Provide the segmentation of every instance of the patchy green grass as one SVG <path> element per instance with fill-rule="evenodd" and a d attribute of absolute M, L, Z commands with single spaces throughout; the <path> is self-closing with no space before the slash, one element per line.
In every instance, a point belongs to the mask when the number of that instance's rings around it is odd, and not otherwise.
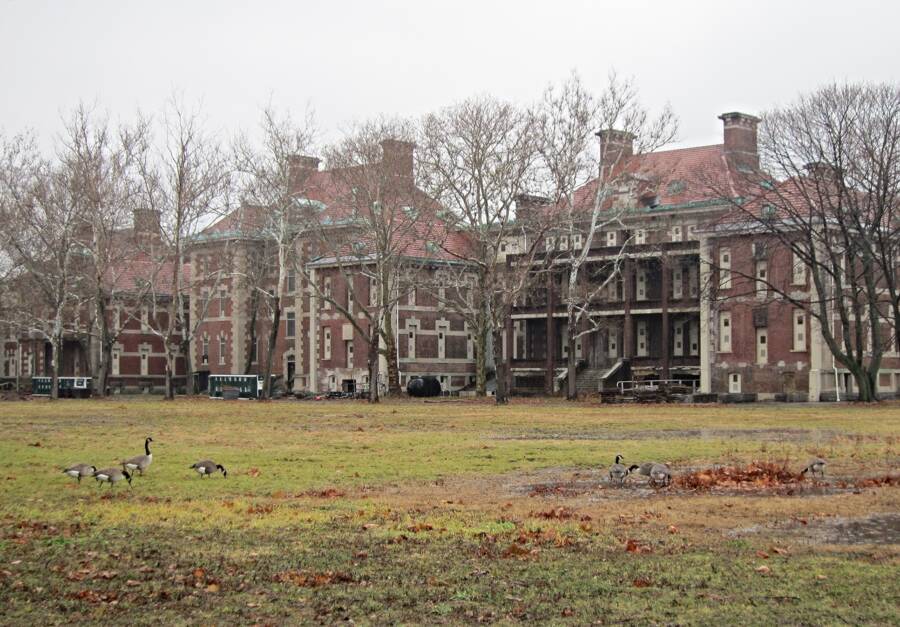
<path fill-rule="evenodd" d="M 803 405 L 597 407 L 586 403 L 518 402 L 504 408 L 477 403 L 269 402 L 110 400 L 0 403 L 0 617 L 4 623 L 293 623 L 298 621 L 384 623 L 520 622 L 882 624 L 899 622 L 896 583 L 900 554 L 893 529 L 900 517 L 900 489 L 894 487 L 852 489 L 858 479 L 896 472 L 900 466 L 900 406 Z M 709 494 L 608 487 L 601 479 L 617 452 L 629 462 L 664 459 L 676 470 L 765 459 L 799 468 L 813 454 L 829 459 L 829 477 L 820 491 L 776 494 L 764 489 Z M 145 435 L 153 435 L 154 463 L 145 476 L 110 490 L 89 479 L 78 485 L 60 471 L 74 461 L 106 466 L 140 453 Z M 884 537 L 860 538 L 836 532 L 840 522 L 872 515 L 888 515 Z M 188 465 L 209 457 L 228 467 L 229 478 L 199 479 Z"/>

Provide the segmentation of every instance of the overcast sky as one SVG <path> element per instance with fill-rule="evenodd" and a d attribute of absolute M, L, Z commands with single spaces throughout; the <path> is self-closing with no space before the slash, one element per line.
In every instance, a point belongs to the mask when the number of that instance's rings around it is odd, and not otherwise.
<path fill-rule="evenodd" d="M 851 0 L 706 2 L 664 1 L 581 2 L 557 0 L 406 2 L 395 0 L 293 2 L 72 0 L 0 0 L 0 129 L 8 133 L 31 127 L 46 138 L 59 130 L 61 113 L 81 101 L 96 102 L 114 117 L 128 117 L 137 109 L 156 112 L 175 89 L 190 102 L 201 101 L 211 127 L 229 135 L 241 127 L 252 129 L 258 122 L 260 107 L 268 103 L 299 113 L 311 104 L 325 139 L 333 138 L 349 122 L 378 114 L 415 116 L 482 92 L 523 103 L 533 101 L 548 82 L 562 80 L 574 68 L 588 85 L 601 89 L 610 68 L 635 79 L 647 104 L 654 108 L 670 102 L 681 120 L 681 146 L 721 142 L 720 112 L 737 110 L 754 113 L 791 100 L 797 93 L 834 80 L 898 81 L 900 77 L 900 2 Z"/>

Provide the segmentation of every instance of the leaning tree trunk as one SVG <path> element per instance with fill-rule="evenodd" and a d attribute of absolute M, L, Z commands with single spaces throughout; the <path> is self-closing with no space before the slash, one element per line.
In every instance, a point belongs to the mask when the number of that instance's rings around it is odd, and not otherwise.
<path fill-rule="evenodd" d="M 271 399 L 272 395 L 272 387 L 271 376 L 275 350 L 280 322 L 281 308 L 281 301 L 279 296 L 275 296 L 273 300 L 273 313 L 272 324 L 269 333 L 266 360 L 264 370 L 263 398 L 267 399 Z"/>

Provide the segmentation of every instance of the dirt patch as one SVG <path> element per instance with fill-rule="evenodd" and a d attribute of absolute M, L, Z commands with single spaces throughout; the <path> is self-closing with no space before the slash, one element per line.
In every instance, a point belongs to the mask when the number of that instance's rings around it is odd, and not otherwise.
<path fill-rule="evenodd" d="M 784 522 L 767 525 L 759 525 L 732 531 L 728 535 L 737 537 L 760 534 L 776 535 L 794 542 L 803 542 L 811 544 L 856 545 L 900 545 L 900 513 L 875 513 L 867 516 L 851 518 L 843 517 L 811 519 L 801 518 L 793 518 Z"/>
<path fill-rule="evenodd" d="M 586 432 L 560 433 L 535 432 L 511 435 L 495 435 L 490 439 L 501 440 L 599 440 L 603 441 L 620 440 L 698 439 L 726 439 L 739 438 L 769 442 L 819 442 L 832 439 L 845 434 L 830 430 L 780 429 L 770 429 L 653 429 L 634 431 Z"/>

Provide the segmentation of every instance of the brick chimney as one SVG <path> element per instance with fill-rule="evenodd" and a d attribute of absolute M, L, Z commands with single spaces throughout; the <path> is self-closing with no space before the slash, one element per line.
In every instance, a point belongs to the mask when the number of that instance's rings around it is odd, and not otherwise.
<path fill-rule="evenodd" d="M 288 157 L 288 170 L 289 184 L 292 191 L 297 192 L 301 191 L 306 181 L 310 175 L 318 170 L 320 159 L 312 156 L 296 155 L 292 155 Z"/>
<path fill-rule="evenodd" d="M 161 236 L 160 216 L 159 211 L 147 208 L 133 209 L 133 232 L 135 237 L 152 237 L 157 238 Z"/>
<path fill-rule="evenodd" d="M 611 129 L 599 130 L 596 134 L 600 141 L 600 179 L 606 179 L 615 167 L 623 163 L 633 155 L 633 148 L 634 134 L 624 131 Z"/>
<path fill-rule="evenodd" d="M 414 143 L 395 139 L 386 139 L 381 142 L 383 154 L 382 163 L 386 171 L 404 179 L 413 180 L 413 156 L 415 145 Z"/>
<path fill-rule="evenodd" d="M 516 221 L 528 222 L 535 219 L 537 210 L 548 205 L 550 202 L 549 198 L 543 196 L 528 194 L 520 194 L 515 197 L 516 207 Z"/>
<path fill-rule="evenodd" d="M 757 170 L 759 166 L 759 158 L 757 140 L 757 127 L 760 120 L 754 116 L 738 112 L 731 112 L 720 114 L 719 119 L 723 121 L 724 151 L 727 158 L 737 166 Z"/>

